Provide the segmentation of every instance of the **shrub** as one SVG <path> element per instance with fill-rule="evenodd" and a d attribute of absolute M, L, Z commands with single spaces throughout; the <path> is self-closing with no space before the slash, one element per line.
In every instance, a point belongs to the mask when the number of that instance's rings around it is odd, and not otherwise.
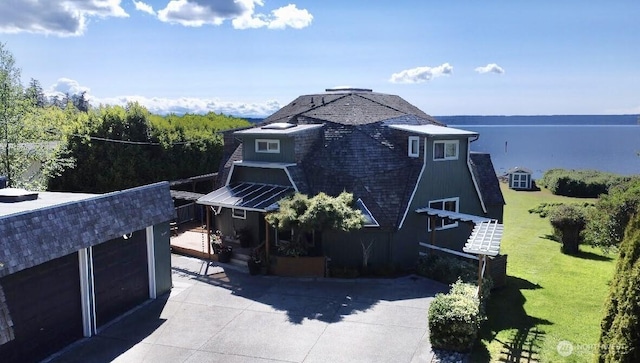
<path fill-rule="evenodd" d="M 435 298 L 431 303 L 429 310 L 429 321 L 430 341 L 433 348 L 461 352 L 465 352 L 470 350 L 477 336 L 482 318 L 480 311 L 480 303 L 476 295 L 477 287 L 471 284 L 458 281 L 452 285 L 449 294 L 437 294 Z"/>
<path fill-rule="evenodd" d="M 418 262 L 417 269 L 417 273 L 422 276 L 447 284 L 451 284 L 459 280 L 466 282 L 474 282 L 477 278 L 477 265 L 454 257 L 438 255 L 434 253 L 431 253 L 426 256 L 421 257 Z"/>
<path fill-rule="evenodd" d="M 568 204 L 558 206 L 551 210 L 549 217 L 550 222 L 554 229 L 554 233 L 562 242 L 562 253 L 573 254 L 578 253 L 578 246 L 581 241 L 580 235 L 586 224 L 586 215 L 583 207 Z"/>
<path fill-rule="evenodd" d="M 607 193 L 611 187 L 630 179 L 620 175 L 591 170 L 550 169 L 544 173 L 543 177 L 537 183 L 543 186 L 550 190 L 553 194 L 574 197 L 590 197 L 594 198 Z"/>
<path fill-rule="evenodd" d="M 593 208 L 589 213 L 586 227 L 584 233 L 584 238 L 585 242 L 591 245 L 603 247 L 605 249 L 618 246 L 622 240 L 625 230 L 632 215 L 640 209 L 640 178 L 636 177 L 630 179 L 611 188 L 609 194 L 601 196 Z"/>
<path fill-rule="evenodd" d="M 616 269 L 610 289 L 609 296 L 605 304 L 605 315 L 601 324 L 601 333 L 597 362 L 636 362 L 640 361 L 640 307 L 638 300 L 638 295 L 640 291 L 640 214 L 637 214 L 630 222 L 623 241 L 620 246 L 620 257 L 617 262 Z"/>

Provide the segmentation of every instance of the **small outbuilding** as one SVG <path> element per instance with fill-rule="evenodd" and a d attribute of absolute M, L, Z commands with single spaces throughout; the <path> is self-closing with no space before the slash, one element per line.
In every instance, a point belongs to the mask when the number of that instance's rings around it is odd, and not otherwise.
<path fill-rule="evenodd" d="M 519 190 L 529 190 L 533 189 L 532 171 L 526 168 L 519 167 L 515 167 L 507 171 L 508 180 L 510 189 Z"/>
<path fill-rule="evenodd" d="M 5 362 L 31 362 L 40 361 L 79 339 L 92 336 L 110 321 L 149 299 L 153 299 L 171 289 L 171 264 L 169 222 L 176 217 L 168 183 L 164 182 L 100 195 L 75 193 L 33 192 L 13 188 L 0 189 L 0 268 L 0 361 Z"/>

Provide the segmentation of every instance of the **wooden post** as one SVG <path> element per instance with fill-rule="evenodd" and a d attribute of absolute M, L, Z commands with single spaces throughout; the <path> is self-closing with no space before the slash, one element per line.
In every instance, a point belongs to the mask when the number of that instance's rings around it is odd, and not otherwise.
<path fill-rule="evenodd" d="M 485 255 L 478 255 L 479 266 L 478 267 L 478 297 L 480 300 L 482 293 L 482 281 L 483 279 L 482 274 L 483 262 L 486 257 Z"/>
<path fill-rule="evenodd" d="M 270 264 L 269 251 L 270 253 L 269 238 L 269 224 L 266 219 L 266 213 L 265 215 L 265 263 L 267 267 L 267 273 L 269 270 Z"/>
<path fill-rule="evenodd" d="M 430 221 L 430 225 L 431 229 L 430 233 L 431 233 L 430 239 L 431 239 L 430 243 L 435 246 L 435 238 L 436 222 L 436 218 L 435 216 L 431 216 L 429 217 Z"/>
<path fill-rule="evenodd" d="M 208 206 L 204 209 L 206 209 L 206 226 L 207 242 L 208 260 L 210 261 L 212 260 L 211 247 L 210 224 L 210 220 L 211 206 Z"/>

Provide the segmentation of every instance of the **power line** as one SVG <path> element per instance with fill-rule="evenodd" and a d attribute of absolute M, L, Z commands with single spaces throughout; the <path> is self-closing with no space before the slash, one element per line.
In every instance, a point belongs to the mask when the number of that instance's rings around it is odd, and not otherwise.
<path fill-rule="evenodd" d="M 87 135 L 75 134 L 68 134 L 71 136 L 81 137 L 84 138 L 88 138 L 91 140 L 103 141 L 108 142 L 125 144 L 138 145 L 145 145 L 160 146 L 165 144 L 157 142 L 132 141 L 126 140 L 113 139 Z M 201 141 L 205 141 L 208 139 L 197 139 L 193 140 L 169 143 L 170 146 L 175 145 L 182 145 L 196 142 Z"/>

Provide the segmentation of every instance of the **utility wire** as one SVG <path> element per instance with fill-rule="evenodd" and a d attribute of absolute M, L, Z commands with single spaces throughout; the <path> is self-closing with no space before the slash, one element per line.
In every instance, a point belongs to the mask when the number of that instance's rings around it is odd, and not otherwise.
<path fill-rule="evenodd" d="M 76 134 L 68 134 L 71 136 L 86 138 L 88 138 L 91 140 L 95 140 L 109 142 L 125 144 L 138 145 L 148 145 L 159 146 L 164 144 L 157 142 L 131 141 L 127 140 L 112 139 L 100 137 L 86 135 Z M 167 144 L 171 146 L 174 145 L 182 145 L 202 141 L 209 140 L 207 139 L 196 139 L 192 140 L 171 143 Z"/>

